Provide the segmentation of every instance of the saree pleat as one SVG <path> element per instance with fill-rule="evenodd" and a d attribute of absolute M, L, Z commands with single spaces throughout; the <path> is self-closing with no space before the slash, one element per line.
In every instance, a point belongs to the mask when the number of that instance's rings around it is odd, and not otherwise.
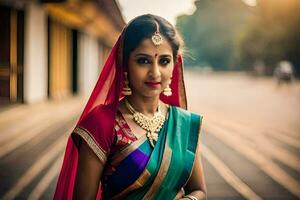
<path fill-rule="evenodd" d="M 107 185 L 104 186 L 104 190 L 103 199 L 108 199 L 115 195 L 119 193 L 134 182 L 142 173 L 144 170 L 149 160 L 150 155 L 152 150 L 150 145 L 148 141 L 145 141 L 139 148 L 134 151 L 124 159 L 120 163 L 113 174 L 109 177 L 109 181 L 107 181 Z"/>
<path fill-rule="evenodd" d="M 159 134 L 158 140 L 153 151 L 151 150 L 147 164 L 148 165 L 144 167 L 144 169 L 140 174 L 136 180 L 121 192 L 115 195 L 112 199 L 134 199 L 134 198 L 127 195 L 131 192 L 139 189 L 137 188 L 145 188 L 144 185 L 149 182 L 150 175 L 156 174 L 157 171 L 160 165 L 164 149 L 166 136 L 167 130 L 166 132 L 167 124 L 167 120 L 164 125 Z M 141 146 L 146 145 L 147 145 L 147 147 L 151 148 L 150 144 L 148 140 L 146 140 L 136 151 L 132 152 L 129 156 L 138 151 Z M 132 164 L 128 163 L 129 167 Z M 152 175 L 152 179 L 154 178 Z"/>
<path fill-rule="evenodd" d="M 194 162 L 199 133 L 200 123 L 201 116 L 180 109 L 176 109 L 174 117 L 176 118 L 176 122 L 181 121 L 176 127 L 176 133 L 171 136 L 173 139 L 176 138 L 173 144 L 171 144 L 171 139 L 168 144 L 169 146 L 173 145 L 172 152 L 172 158 L 168 173 L 164 176 L 160 186 L 153 195 L 149 199 L 161 200 L 166 199 L 173 199 L 183 186 L 184 187 L 189 178 L 191 174 Z"/>

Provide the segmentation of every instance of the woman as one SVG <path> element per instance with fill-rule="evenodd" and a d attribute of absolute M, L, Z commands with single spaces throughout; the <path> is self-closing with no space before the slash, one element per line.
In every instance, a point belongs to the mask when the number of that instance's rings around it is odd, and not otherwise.
<path fill-rule="evenodd" d="M 206 199 L 206 192 L 198 142 L 202 116 L 186 111 L 186 99 L 183 79 L 182 58 L 180 52 L 182 44 L 179 36 L 173 26 L 163 18 L 149 14 L 140 16 L 132 20 L 124 29 L 106 62 L 98 81 L 73 133 L 69 139 L 62 168 L 57 185 L 54 199 L 176 199 Z"/>

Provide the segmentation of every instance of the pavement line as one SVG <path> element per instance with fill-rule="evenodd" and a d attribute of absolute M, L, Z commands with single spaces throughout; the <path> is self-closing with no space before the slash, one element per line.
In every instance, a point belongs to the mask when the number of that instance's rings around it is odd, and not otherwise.
<path fill-rule="evenodd" d="M 244 127 L 252 127 L 256 129 L 259 127 L 261 130 L 261 132 L 265 132 L 266 131 L 270 132 L 274 135 L 279 135 L 279 136 L 283 135 L 289 138 L 298 142 L 299 144 L 300 140 L 300 136 L 297 131 L 293 130 L 288 130 L 289 127 L 285 127 L 282 131 L 282 127 L 273 127 L 268 124 L 264 123 L 259 124 L 256 122 L 250 121 L 248 120 L 245 124 L 245 121 L 243 121 L 237 116 L 230 116 L 230 118 L 229 118 L 226 116 L 224 116 L 224 113 L 220 113 L 219 111 L 214 110 L 210 110 L 210 111 L 206 113 L 210 113 L 206 120 L 208 119 L 211 120 L 224 122 L 225 121 L 228 125 L 228 123 L 232 124 L 233 120 L 235 126 Z"/>
<path fill-rule="evenodd" d="M 1 158 L 14 150 L 19 146 L 25 143 L 30 140 L 34 137 L 39 133 L 40 133 L 47 128 L 51 126 L 51 124 L 55 124 L 53 122 L 49 121 L 44 121 L 46 122 L 40 125 L 41 126 L 36 126 L 32 128 L 29 132 L 26 132 L 22 135 L 13 140 L 11 140 L 0 147 L 0 158 Z"/>
<path fill-rule="evenodd" d="M 38 126 L 36 126 L 29 132 L 25 133 L 22 135 L 13 140 L 9 141 L 11 142 L 6 143 L 0 147 L 0 159 L 4 156 L 11 152 L 21 145 L 25 143 L 47 128 L 56 123 L 59 121 L 63 120 L 63 117 L 65 116 L 61 116 L 58 118 L 54 118 L 54 120 L 50 121 L 45 121 L 42 125 Z M 70 116 L 74 116 L 74 110 L 70 112 L 72 113 L 68 113 L 65 117 Z"/>
<path fill-rule="evenodd" d="M 229 129 L 226 130 L 232 134 L 235 134 L 235 137 L 241 137 L 241 136 L 248 139 L 253 141 L 256 149 L 259 150 L 265 154 L 274 158 L 280 161 L 286 165 L 294 169 L 299 172 L 300 172 L 300 161 L 299 156 L 291 152 L 280 146 L 272 144 L 268 138 L 263 134 L 258 134 L 256 133 L 257 131 L 244 128 L 243 130 L 237 129 L 233 127 L 230 127 L 230 131 Z M 225 127 L 225 129 L 229 126 L 223 125 L 219 126 L 219 124 L 213 123 L 215 124 L 210 124 L 217 128 L 218 127 L 224 130 Z M 211 123 L 207 121 L 208 125 Z M 243 140 L 243 138 L 239 139 Z"/>
<path fill-rule="evenodd" d="M 0 124 L 0 129 L 1 129 L 0 136 L 0 144 L 5 143 L 10 140 L 14 140 L 18 136 L 23 134 L 25 130 L 31 130 L 33 126 L 34 127 L 39 124 L 43 124 L 44 121 L 48 121 L 50 119 L 56 118 L 56 116 L 60 116 L 60 113 L 64 114 L 65 112 L 69 112 L 75 109 L 79 111 L 80 106 L 74 103 L 70 102 L 70 103 L 66 105 L 64 104 L 55 105 L 54 103 L 46 105 L 45 108 L 41 108 L 37 111 L 32 111 L 29 107 L 27 111 L 27 116 L 20 119 L 15 119 L 10 121 L 11 123 L 6 122 L 6 123 L 2 125 Z M 0 119 L 0 123 L 3 122 Z M 47 105 L 47 110 L 46 108 Z"/>
<path fill-rule="evenodd" d="M 300 142 L 299 140 L 294 138 L 287 135 L 281 134 L 273 134 L 274 132 L 265 131 L 264 133 L 270 136 L 275 138 L 280 141 L 294 147 L 298 149 L 300 149 Z"/>
<path fill-rule="evenodd" d="M 63 134 L 62 136 L 57 139 L 57 141 L 45 150 L 40 158 L 30 167 L 16 183 L 1 199 L 2 200 L 8 200 L 15 199 L 18 195 L 25 187 L 31 183 L 31 182 L 51 161 L 53 159 L 63 150 L 66 145 L 68 134 Z M 69 131 L 73 131 L 71 129 L 67 132 L 70 133 Z"/>
<path fill-rule="evenodd" d="M 53 119 L 55 115 L 56 114 L 52 111 L 48 112 L 44 112 L 37 114 L 36 114 L 29 118 L 28 117 L 23 119 L 21 120 L 23 121 L 13 121 L 16 123 L 12 126 L 13 125 L 9 125 L 5 127 L 1 127 L 2 131 L 2 134 L 0 134 L 0 143 L 6 143 L 7 141 L 15 139 L 18 135 L 20 135 L 26 131 L 28 131 L 32 129 L 32 127 L 36 127 L 38 125 L 42 126 L 44 121 L 49 121 L 49 119 Z"/>
<path fill-rule="evenodd" d="M 272 130 L 272 132 L 279 132 L 279 134 L 283 134 L 297 140 L 298 141 L 300 140 L 300 136 L 298 131 L 294 131 L 290 129 L 288 128 L 290 127 L 283 127 L 285 128 L 280 127 L 274 128 L 275 127 L 270 127 L 266 130 Z"/>
<path fill-rule="evenodd" d="M 38 112 L 45 111 L 45 109 L 49 110 L 49 108 L 51 108 L 55 106 L 56 105 L 52 102 L 47 101 L 45 102 L 39 103 L 32 105 L 28 105 L 22 104 L 22 105 L 10 108 L 8 110 L 1 113 L 0 114 L 0 127 L 1 127 L 8 124 L 8 125 L 12 124 L 17 120 L 19 120 L 28 117 L 27 113 L 34 113 Z"/>
<path fill-rule="evenodd" d="M 251 136 L 253 133 L 253 130 L 257 130 L 254 133 L 259 133 L 264 135 L 268 134 L 267 135 L 271 136 L 288 145 L 292 146 L 296 148 L 300 148 L 300 142 L 299 138 L 294 137 L 289 134 L 284 133 L 284 135 L 282 131 L 275 130 L 274 128 L 268 128 L 268 129 L 264 127 L 260 130 L 258 132 L 257 128 L 252 126 L 254 128 L 251 128 L 252 133 Z M 233 124 L 232 121 L 227 120 L 226 122 L 225 119 L 219 120 L 215 118 L 215 119 L 210 118 L 214 123 L 218 123 L 223 122 L 224 125 L 234 127 L 241 129 L 246 129 L 250 130 L 249 125 L 250 124 L 245 125 L 241 125 L 241 122 L 235 121 L 237 122 Z"/>
<path fill-rule="evenodd" d="M 264 155 L 260 152 L 255 150 L 255 148 L 250 147 L 245 144 L 244 140 L 242 140 L 238 137 L 234 136 L 230 136 L 229 132 L 224 131 L 224 129 L 216 128 L 212 126 L 208 126 L 206 123 L 206 129 L 208 133 L 212 134 L 220 140 L 227 144 L 227 145 L 246 157 L 247 159 L 251 161 L 255 164 L 275 181 L 287 190 L 296 196 L 300 198 L 300 182 L 292 177 L 277 165 L 268 157 Z"/>
<path fill-rule="evenodd" d="M 36 186 L 29 195 L 28 200 L 39 200 L 48 187 L 51 183 L 54 178 L 58 175 L 60 167 L 61 167 L 64 155 L 63 153 L 52 165 L 51 167 L 46 173 Z"/>
<path fill-rule="evenodd" d="M 0 110 L 0 129 L 4 125 L 11 124 L 12 122 L 13 126 L 17 120 L 21 120 L 25 117 L 28 117 L 27 113 L 32 113 L 47 112 L 53 110 L 57 110 L 61 108 L 63 108 L 70 105 L 73 106 L 77 105 L 78 106 L 83 107 L 82 103 L 84 103 L 86 98 L 82 96 L 76 96 L 78 97 L 74 97 L 66 98 L 63 103 L 50 100 L 49 100 L 31 105 L 24 105 L 26 104 L 16 105 L 11 107 L 6 110 L 5 110 L 1 112 Z"/>
<path fill-rule="evenodd" d="M 217 171 L 227 183 L 231 186 L 244 197 L 247 199 L 252 200 L 262 200 L 262 198 L 260 197 L 247 185 L 236 175 L 230 170 L 222 160 L 217 157 L 215 153 L 212 152 L 209 148 L 202 144 L 201 148 L 202 152 L 202 154 L 211 164 Z"/>

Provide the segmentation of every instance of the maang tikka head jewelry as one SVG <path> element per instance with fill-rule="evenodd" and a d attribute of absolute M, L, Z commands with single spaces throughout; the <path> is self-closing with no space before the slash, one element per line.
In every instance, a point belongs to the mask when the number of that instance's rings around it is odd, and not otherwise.
<path fill-rule="evenodd" d="M 152 39 L 152 43 L 153 42 L 155 46 L 158 46 L 162 44 L 163 40 L 163 39 L 160 33 L 159 32 L 159 26 L 156 22 L 156 30 L 154 34 L 151 39 Z"/>

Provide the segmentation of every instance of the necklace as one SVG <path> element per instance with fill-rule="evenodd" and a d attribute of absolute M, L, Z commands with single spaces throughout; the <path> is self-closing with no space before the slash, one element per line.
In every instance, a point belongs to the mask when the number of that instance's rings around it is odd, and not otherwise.
<path fill-rule="evenodd" d="M 160 104 L 158 106 L 158 111 L 154 113 L 154 115 L 151 119 L 140 112 L 136 111 L 128 101 L 129 100 L 125 99 L 125 104 L 128 109 L 131 113 L 135 122 L 142 128 L 145 130 L 146 130 L 146 135 L 152 147 L 154 148 L 154 141 L 156 142 L 158 138 L 158 133 L 161 129 L 163 125 L 165 120 L 165 116 L 163 115 L 161 111 Z"/>

